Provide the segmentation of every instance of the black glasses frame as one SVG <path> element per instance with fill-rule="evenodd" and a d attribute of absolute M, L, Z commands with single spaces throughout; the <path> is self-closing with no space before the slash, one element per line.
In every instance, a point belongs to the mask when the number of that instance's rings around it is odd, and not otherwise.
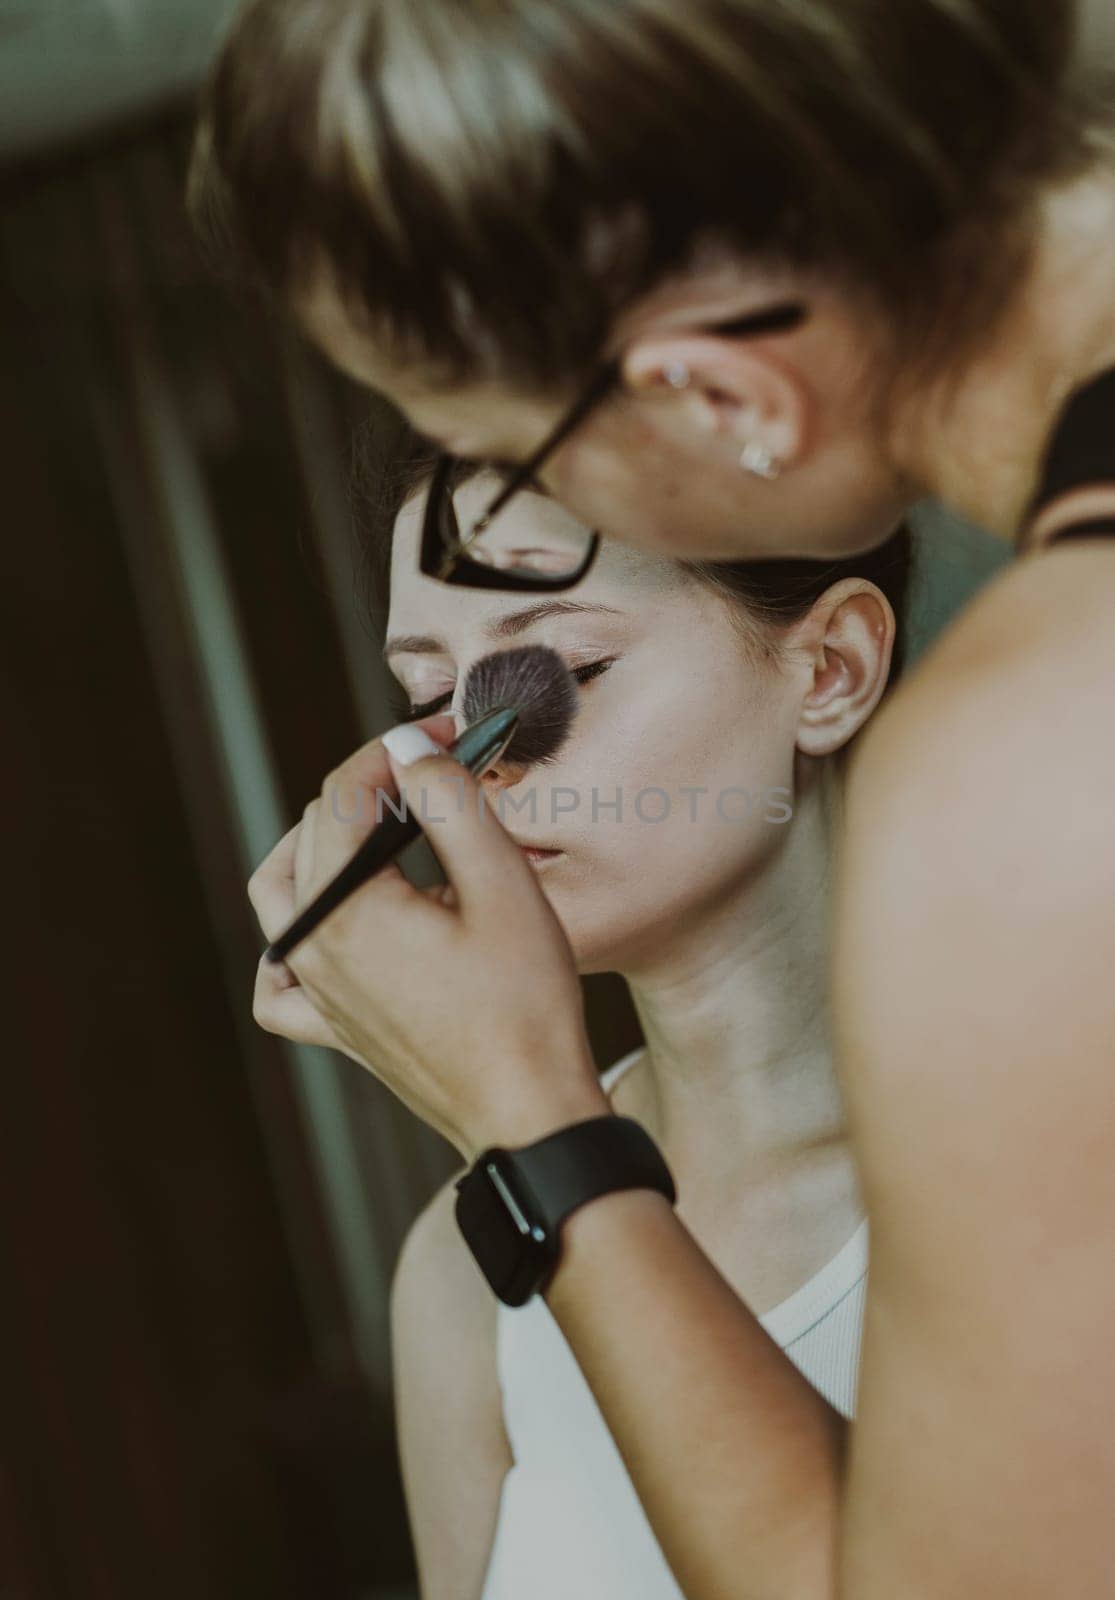
<path fill-rule="evenodd" d="M 584 560 L 574 572 L 556 577 L 510 572 L 479 561 L 468 555 L 468 546 L 516 496 L 535 482 L 539 471 L 562 443 L 622 382 L 622 357 L 613 358 L 601 367 L 583 393 L 532 454 L 509 474 L 507 482 L 487 507 L 466 538 L 462 537 L 453 503 L 453 489 L 464 464 L 450 453 L 442 452 L 437 457 L 425 506 L 419 558 L 420 572 L 449 584 L 512 591 L 561 591 L 574 586 L 589 572 L 598 552 L 602 535 L 593 531 Z M 789 303 L 706 328 L 703 332 L 723 337 L 753 337 L 792 330 L 807 320 L 808 309 L 800 303 Z"/>

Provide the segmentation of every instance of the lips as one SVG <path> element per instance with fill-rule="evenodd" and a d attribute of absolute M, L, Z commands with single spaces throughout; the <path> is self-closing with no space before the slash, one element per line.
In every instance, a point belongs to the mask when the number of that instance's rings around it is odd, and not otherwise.
<path fill-rule="evenodd" d="M 539 866 L 548 861 L 554 860 L 565 853 L 560 850 L 525 844 L 521 841 L 517 841 L 522 852 L 533 865 Z"/>

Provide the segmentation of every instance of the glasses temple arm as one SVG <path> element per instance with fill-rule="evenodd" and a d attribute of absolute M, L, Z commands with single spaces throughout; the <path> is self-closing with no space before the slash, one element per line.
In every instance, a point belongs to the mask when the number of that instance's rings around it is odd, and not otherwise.
<path fill-rule="evenodd" d="M 473 531 L 482 531 L 512 497 L 533 481 L 539 468 L 546 460 L 618 383 L 621 375 L 621 365 L 617 359 L 603 367 L 590 387 L 571 410 L 523 463 L 517 467 Z"/>

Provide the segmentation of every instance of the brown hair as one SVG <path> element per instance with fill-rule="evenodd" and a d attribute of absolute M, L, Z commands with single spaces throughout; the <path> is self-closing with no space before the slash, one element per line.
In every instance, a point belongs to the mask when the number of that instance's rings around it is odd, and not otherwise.
<path fill-rule="evenodd" d="M 537 388 L 577 378 L 597 359 L 617 310 L 689 259 L 698 243 L 713 239 L 748 257 L 820 269 L 876 296 L 899 329 L 938 327 L 977 302 L 978 278 L 1011 270 L 1003 238 L 1042 186 L 1084 162 L 1088 125 L 1069 95 L 1075 0 L 484 0 L 248 0 L 231 29 L 209 84 L 190 186 L 195 214 L 281 297 L 294 302 L 324 274 L 354 319 L 395 354 L 449 380 L 490 376 Z"/>

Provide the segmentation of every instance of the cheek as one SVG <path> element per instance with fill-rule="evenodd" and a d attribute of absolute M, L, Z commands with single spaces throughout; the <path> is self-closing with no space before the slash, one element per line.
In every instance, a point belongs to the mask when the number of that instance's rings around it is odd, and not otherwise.
<path fill-rule="evenodd" d="M 587 692 L 583 708 L 584 739 L 576 741 L 558 767 L 539 771 L 527 782 L 537 792 L 539 836 L 547 829 L 600 866 L 611 880 L 639 863 L 645 852 L 668 848 L 686 857 L 707 847 L 695 836 L 706 823 L 717 832 L 729 817 L 735 823 L 747 806 L 741 790 L 754 797 L 755 816 L 762 817 L 770 789 L 791 787 L 793 775 L 793 734 L 784 705 L 774 695 L 756 693 L 751 664 L 741 660 L 737 639 L 729 637 L 722 653 L 693 647 L 695 635 L 663 638 L 658 660 L 686 662 L 684 672 L 634 670 L 611 685 L 607 706 Z M 622 797 L 622 822 L 615 820 L 617 791 Z"/>
<path fill-rule="evenodd" d="M 792 786 L 793 741 L 783 728 L 785 709 L 772 697 L 757 698 L 747 682 L 748 663 L 735 672 L 732 639 L 723 658 L 691 660 L 686 674 L 659 673 L 653 686 L 644 680 L 557 770 L 538 780 L 539 832 L 565 844 L 571 859 L 541 881 L 586 970 L 608 967 L 647 937 L 663 938 L 750 878 L 757 864 L 785 839 L 786 828 L 772 826 L 773 788 Z M 566 804 L 563 788 L 574 809 L 550 825 L 550 803 Z M 622 814 L 615 810 L 617 791 L 622 794 Z"/>
<path fill-rule="evenodd" d="M 555 464 L 552 476 L 553 493 L 579 520 L 613 540 L 657 556 L 684 557 L 690 554 L 686 520 L 678 514 L 682 502 L 692 507 L 695 498 L 692 471 L 687 475 L 682 464 L 672 464 L 668 447 L 643 428 L 634 437 L 627 431 L 614 442 L 590 440 L 580 445 L 575 439 Z"/>
<path fill-rule="evenodd" d="M 735 636 L 723 641 L 723 649 L 713 648 L 715 637 L 697 635 L 688 638 L 662 642 L 664 660 L 685 661 L 685 672 L 662 679 L 640 722 L 643 732 L 629 756 L 633 780 L 643 784 L 656 784 L 677 794 L 684 787 L 708 787 L 712 792 L 731 785 L 757 789 L 784 782 L 793 762 L 793 734 L 782 698 L 765 691 L 754 666 L 744 658 Z"/>

